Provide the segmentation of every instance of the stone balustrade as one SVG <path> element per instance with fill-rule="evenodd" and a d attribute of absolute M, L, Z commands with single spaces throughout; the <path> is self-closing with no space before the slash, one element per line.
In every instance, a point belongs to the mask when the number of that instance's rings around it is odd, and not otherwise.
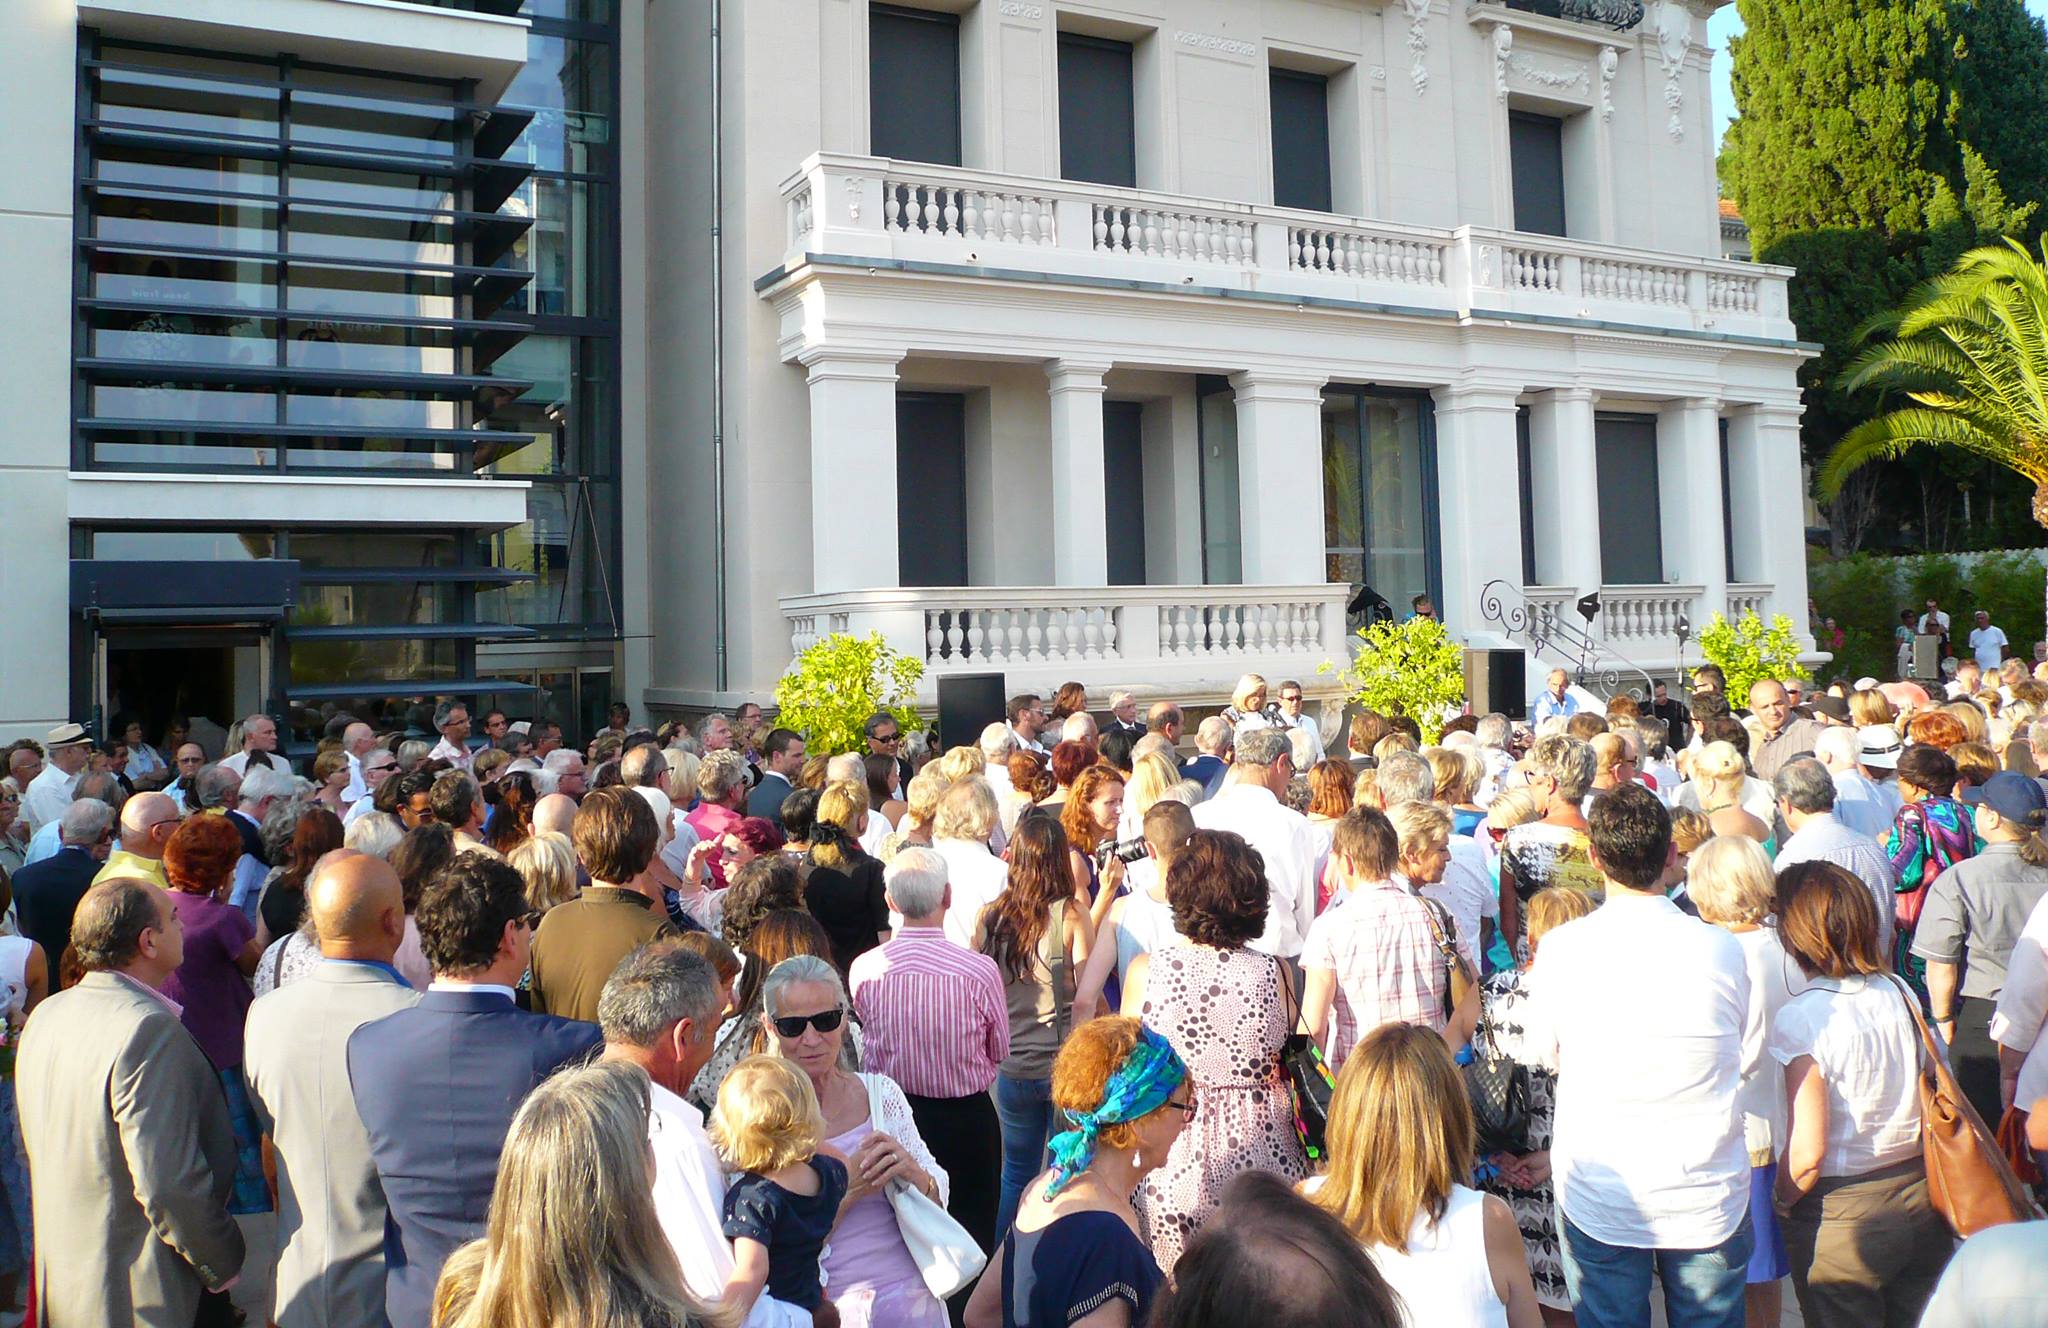
<path fill-rule="evenodd" d="M 1773 588 L 1767 585 L 1731 584 L 1727 588 L 1726 618 L 1732 623 L 1739 622 L 1744 615 L 1752 612 L 1767 623 L 1771 615 L 1770 601 Z"/>
<path fill-rule="evenodd" d="M 1633 642 L 1667 643 L 1675 640 L 1681 619 L 1687 624 L 1689 633 L 1696 636 L 1703 623 L 1698 616 L 1704 592 L 1703 586 L 1661 585 L 1653 586 L 1609 586 L 1601 588 L 1600 634 L 1625 650 Z"/>

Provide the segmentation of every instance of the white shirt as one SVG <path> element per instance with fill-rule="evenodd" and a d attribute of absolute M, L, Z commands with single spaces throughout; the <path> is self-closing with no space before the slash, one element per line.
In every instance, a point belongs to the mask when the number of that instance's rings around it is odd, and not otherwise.
<path fill-rule="evenodd" d="M 2015 1104 L 2026 1111 L 2048 1093 L 2048 1017 L 2048 895 L 2031 912 L 2009 956 L 2006 977 L 1989 1030 L 1991 1037 L 2003 1046 L 2025 1054 L 2016 1089 Z"/>
<path fill-rule="evenodd" d="M 344 829 L 351 826 L 362 817 L 375 811 L 374 802 L 374 793 L 366 793 L 354 801 L 343 818 Z"/>
<path fill-rule="evenodd" d="M 1027 738 L 1013 726 L 1011 730 L 1021 749 L 1040 754 L 1047 754 L 1048 749 L 1038 740 Z"/>
<path fill-rule="evenodd" d="M 1951 624 L 1950 616 L 1945 612 L 1937 611 L 1933 614 L 1922 614 L 1918 621 L 1918 630 L 1920 634 L 1933 635 L 1949 635 Z"/>
<path fill-rule="evenodd" d="M 1893 938 L 1896 877 L 1889 859 L 1874 837 L 1853 831 L 1832 814 L 1812 816 L 1779 848 L 1774 869 L 1781 874 L 1787 867 L 1802 862 L 1824 860 L 1846 868 L 1866 885 L 1878 907 L 1881 949 L 1889 950 Z"/>
<path fill-rule="evenodd" d="M 1762 1018 L 1752 1020 L 1745 1034 L 1744 1057 L 1745 1070 L 1738 1101 L 1744 1116 L 1745 1135 L 1753 1166 L 1776 1160 L 1786 1141 L 1787 1104 L 1782 1071 L 1767 1053 L 1779 1010 L 1808 984 L 1806 977 L 1785 951 L 1775 925 L 1766 925 L 1733 935 L 1742 948 L 1750 981 L 1753 1009 L 1762 1009 Z"/>
<path fill-rule="evenodd" d="M 1917 1071 L 1921 1049 L 1918 1033 L 1899 987 L 1884 977 L 1817 980 L 1780 1010 L 1770 1045 L 1770 1056 L 1782 1067 L 1803 1055 L 1812 1057 L 1827 1087 L 1827 1135 L 1821 1167 L 1822 1176 L 1856 1176 L 1921 1156 Z"/>
<path fill-rule="evenodd" d="M 985 779 L 995 794 L 1000 805 L 1013 789 L 1006 765 L 985 762 L 983 773 Z"/>
<path fill-rule="evenodd" d="M 1745 1044 L 1762 1012 L 1754 1008 L 1742 948 L 1730 934 L 1685 915 L 1666 898 L 1610 894 L 1602 908 L 1547 933 L 1527 980 L 1531 992 L 1525 1026 L 1530 1052 L 1558 1069 L 1552 1160 L 1558 1202 L 1573 1224 L 1603 1243 L 1638 1248 L 1705 1250 L 1727 1241 L 1748 1213 L 1750 1170 L 1738 1104 Z"/>
<path fill-rule="evenodd" d="M 2004 632 L 1995 625 L 1972 629 L 1969 638 L 1969 645 L 1980 667 L 1988 674 L 1995 674 L 2003 660 L 2008 641 Z"/>
<path fill-rule="evenodd" d="M 342 794 L 343 801 L 352 804 L 356 803 L 368 794 L 369 790 L 363 776 L 363 770 L 360 758 L 352 753 L 346 753 L 349 775 L 349 781 Z"/>
<path fill-rule="evenodd" d="M 717 1302 L 734 1267 L 732 1248 L 722 1231 L 722 1205 L 727 1186 L 725 1172 L 704 1127 L 702 1114 L 691 1104 L 657 1083 L 651 1085 L 649 1135 L 655 1167 L 652 1191 L 657 1220 L 676 1255 L 689 1290 L 701 1299 Z"/>
<path fill-rule="evenodd" d="M 428 754 L 428 760 L 447 760 L 457 769 L 470 770 L 474 755 L 466 747 L 453 744 L 444 736 Z"/>
<path fill-rule="evenodd" d="M 76 774 L 66 774 L 53 763 L 47 763 L 24 792 L 21 804 L 21 816 L 33 830 L 58 821 L 73 799 L 75 788 L 83 768 Z"/>
<path fill-rule="evenodd" d="M 932 849 L 946 860 L 952 897 L 943 925 L 947 937 L 965 949 L 973 949 L 973 933 L 982 910 L 1007 890 L 1007 865 L 988 851 L 985 843 L 956 839 L 935 839 Z M 891 927 L 902 927 L 901 915 L 891 912 Z"/>
<path fill-rule="evenodd" d="M 689 855 L 699 845 L 700 837 L 695 827 L 687 821 L 684 809 L 678 807 L 671 810 L 671 835 L 660 851 L 661 860 L 678 878 L 685 879 Z"/>
<path fill-rule="evenodd" d="M 1227 781 L 1214 797 L 1195 806 L 1191 811 L 1197 828 L 1238 833 L 1263 856 L 1269 891 L 1269 903 L 1264 932 L 1247 947 L 1277 957 L 1298 957 L 1315 914 L 1316 892 L 1315 870 L 1316 844 L 1306 817 L 1281 804 L 1269 789 L 1259 784 Z"/>
<path fill-rule="evenodd" d="M 1849 829 L 1879 840 L 1892 829 L 1898 808 L 1895 793 L 1864 775 L 1858 769 L 1840 772 L 1831 772 L 1836 792 L 1834 816 Z"/>
<path fill-rule="evenodd" d="M 1325 749 L 1317 722 L 1305 709 L 1299 716 L 1289 717 L 1283 707 L 1278 713 L 1280 727 L 1298 730 L 1306 733 L 1313 742 L 1316 762 L 1324 758 Z"/>
<path fill-rule="evenodd" d="M 886 816 L 875 810 L 869 810 L 867 814 L 858 841 L 863 850 L 871 856 L 878 857 L 883 840 L 895 830 Z"/>
<path fill-rule="evenodd" d="M 1455 925 L 1457 947 L 1475 972 L 1479 972 L 1479 940 L 1481 918 L 1499 917 L 1498 892 L 1487 869 L 1484 849 L 1469 836 L 1452 835 L 1450 842 L 1451 858 L 1440 881 L 1420 888 L 1421 895 L 1443 905 Z"/>

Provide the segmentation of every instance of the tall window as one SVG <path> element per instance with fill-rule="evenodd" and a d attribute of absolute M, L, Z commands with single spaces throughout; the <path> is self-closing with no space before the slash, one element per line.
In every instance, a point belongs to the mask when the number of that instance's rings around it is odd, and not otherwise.
<path fill-rule="evenodd" d="M 1143 405 L 1137 402 L 1109 401 L 1104 403 L 1104 480 L 1107 568 L 1109 585 L 1141 585 L 1147 582 L 1145 510 L 1146 493 L 1143 460 Z"/>
<path fill-rule="evenodd" d="M 958 15 L 874 3 L 870 8 L 870 150 L 873 155 L 922 162 L 956 165 L 962 164 L 959 23 Z"/>
<path fill-rule="evenodd" d="M 1058 37 L 1059 101 L 1062 178 L 1128 187 L 1137 185 L 1133 46 L 1129 43 L 1063 31 Z"/>
<path fill-rule="evenodd" d="M 1433 407 L 1427 395 L 1342 386 L 1325 392 L 1323 408 L 1323 483 L 1328 581 L 1370 586 L 1403 618 L 1413 597 L 1422 593 L 1441 601 L 1441 580 Z"/>
<path fill-rule="evenodd" d="M 970 584 L 966 508 L 966 457 L 965 396 L 955 393 L 899 392 L 897 396 L 897 493 L 915 499 L 899 502 L 898 533 L 899 585 L 955 587 Z"/>
<path fill-rule="evenodd" d="M 1322 211 L 1332 211 L 1332 189 L 1327 77 L 1275 67 L 1269 73 L 1274 193 L 1276 206 Z"/>
<path fill-rule="evenodd" d="M 1598 509 L 1603 583 L 1610 585 L 1660 585 L 1664 580 L 1662 550 L 1656 416 L 1601 413 L 1596 416 L 1595 431 Z"/>
<path fill-rule="evenodd" d="M 1562 236 L 1568 234 L 1563 156 L 1563 120 L 1526 111 L 1510 111 L 1509 122 L 1515 229 L 1524 232 Z"/>

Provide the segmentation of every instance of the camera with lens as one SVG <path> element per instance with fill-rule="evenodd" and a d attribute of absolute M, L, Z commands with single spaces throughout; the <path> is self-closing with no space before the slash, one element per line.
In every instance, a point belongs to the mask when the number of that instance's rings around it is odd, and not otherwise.
<path fill-rule="evenodd" d="M 1127 839 L 1105 842 L 1097 848 L 1096 855 L 1101 865 L 1106 867 L 1110 860 L 1114 859 L 1129 865 L 1147 857 L 1146 844 L 1142 837 Z"/>

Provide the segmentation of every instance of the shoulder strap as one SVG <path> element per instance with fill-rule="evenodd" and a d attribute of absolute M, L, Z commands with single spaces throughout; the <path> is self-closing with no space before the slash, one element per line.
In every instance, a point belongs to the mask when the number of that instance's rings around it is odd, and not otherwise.
<path fill-rule="evenodd" d="M 1067 955 L 1067 911 L 1070 905 L 1064 900 L 1052 905 L 1052 932 L 1053 958 L 1049 971 L 1054 1008 L 1054 1024 L 1056 1036 L 1063 1044 L 1071 1028 L 1072 966 Z M 1067 975 L 1067 982 L 1063 985 L 1060 974 L 1063 970 Z"/>
<path fill-rule="evenodd" d="M 1940 1062 L 1939 1045 L 1921 1010 L 1918 997 L 1897 974 L 1887 972 L 1882 975 L 1900 994 L 1918 1033 L 1921 1047 L 1918 1070 L 1922 1076 L 1931 1079 L 1935 1077 L 1936 1067 Z"/>
<path fill-rule="evenodd" d="M 1299 966 L 1279 957 L 1271 957 L 1275 967 L 1276 978 L 1282 994 L 1284 1008 L 1289 1010 L 1287 1028 L 1289 1034 L 1306 1033 L 1304 1009 L 1306 977 L 1305 971 L 1301 971 L 1301 990 L 1297 990 L 1290 974 L 1290 969 L 1299 970 Z"/>

